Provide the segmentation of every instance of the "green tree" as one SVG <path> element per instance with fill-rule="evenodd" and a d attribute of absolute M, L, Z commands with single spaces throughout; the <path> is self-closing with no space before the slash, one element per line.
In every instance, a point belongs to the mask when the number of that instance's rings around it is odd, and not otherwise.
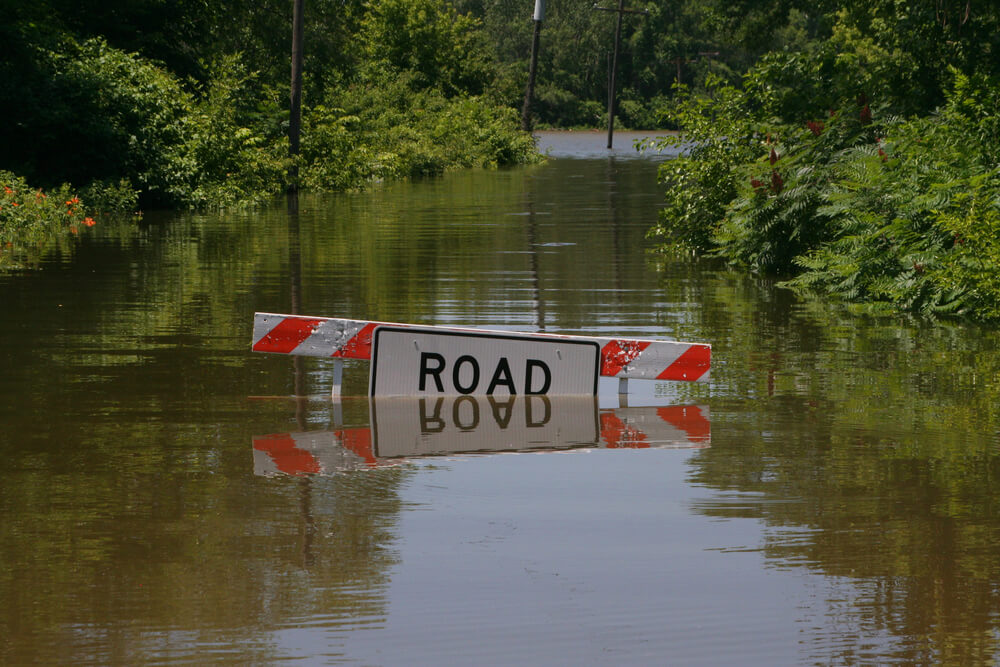
<path fill-rule="evenodd" d="M 486 49 L 478 30 L 480 22 L 470 16 L 460 14 L 444 0 L 381 0 L 368 5 L 366 14 L 361 23 L 360 37 L 366 58 L 365 69 L 369 76 L 377 77 L 383 73 L 406 71 L 413 73 L 412 83 L 417 89 L 437 87 L 449 95 L 463 93 L 480 94 L 491 81 L 490 61 L 483 55 Z"/>
<path fill-rule="evenodd" d="M 744 77 L 741 86 L 715 86 L 709 95 L 684 95 L 667 113 L 685 132 L 678 142 L 692 147 L 686 156 L 662 169 L 668 200 L 655 233 L 667 242 L 687 244 L 756 271 L 795 276 L 787 285 L 885 308 L 996 318 L 999 294 L 988 270 L 999 258 L 994 241 L 1000 188 L 996 62 L 966 58 L 968 52 L 993 53 L 997 12 L 988 7 L 962 14 L 956 25 L 945 2 L 935 10 L 898 3 L 849 6 L 832 14 L 832 37 L 826 45 L 806 42 L 800 51 L 768 52 Z M 923 57 L 934 67 L 914 66 Z M 898 35 L 912 34 L 912 43 Z"/>

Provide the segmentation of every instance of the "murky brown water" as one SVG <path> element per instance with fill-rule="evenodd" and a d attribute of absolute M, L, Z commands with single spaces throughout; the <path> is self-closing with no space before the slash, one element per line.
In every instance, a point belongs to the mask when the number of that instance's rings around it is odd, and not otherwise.
<path fill-rule="evenodd" d="M 0 277 L 0 664 L 271 663 L 385 665 L 505 664 L 586 665 L 995 664 L 1000 638 L 1000 333 L 991 329 L 858 318 L 821 303 L 803 303 L 761 280 L 704 263 L 650 256 L 646 236 L 661 200 L 653 160 L 631 158 L 622 132 L 610 157 L 599 133 L 544 138 L 555 158 L 543 166 L 499 172 L 465 172 L 362 194 L 303 198 L 295 216 L 284 205 L 262 212 L 213 215 L 148 215 L 138 230 L 95 227 L 71 256 L 51 258 L 40 270 Z M 709 342 L 713 345 L 712 384 L 638 386 L 627 409 L 605 391 L 596 403 L 534 399 L 503 407 L 472 398 L 433 405 L 352 397 L 330 402 L 330 364 L 249 352 L 254 311 L 601 335 L 615 334 Z M 364 394 L 367 364 L 348 363 L 344 393 Z"/>

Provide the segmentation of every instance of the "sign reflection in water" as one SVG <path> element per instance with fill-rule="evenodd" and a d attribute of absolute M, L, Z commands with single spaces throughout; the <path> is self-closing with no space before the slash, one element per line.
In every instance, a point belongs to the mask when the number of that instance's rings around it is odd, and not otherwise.
<path fill-rule="evenodd" d="M 395 464 L 416 457 L 460 454 L 564 450 L 576 448 L 706 448 L 710 446 L 710 420 L 707 406 L 671 405 L 636 407 L 601 407 L 597 398 L 576 396 L 442 397 L 430 398 L 369 398 L 370 423 L 355 427 L 335 426 L 332 430 L 262 435 L 253 438 L 254 473 L 258 475 L 326 474 Z"/>

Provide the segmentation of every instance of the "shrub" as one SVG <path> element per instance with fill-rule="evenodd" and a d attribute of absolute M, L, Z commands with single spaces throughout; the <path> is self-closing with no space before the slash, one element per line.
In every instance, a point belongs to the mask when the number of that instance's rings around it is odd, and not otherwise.
<path fill-rule="evenodd" d="M 175 202 L 197 207 L 220 207 L 258 204 L 285 191 L 288 183 L 287 176 L 291 162 L 288 156 L 288 140 L 280 123 L 261 113 L 261 109 L 274 109 L 276 92 L 263 86 L 255 74 L 247 71 L 238 54 L 223 57 L 208 65 L 209 78 L 206 84 L 199 86 L 185 121 L 184 141 L 174 146 L 167 156 L 168 163 L 176 166 L 177 173 L 189 173 L 170 195 Z"/>
<path fill-rule="evenodd" d="M 952 211 L 937 213 L 933 224 L 950 237 L 951 245 L 941 262 L 930 270 L 930 277 L 935 283 L 938 291 L 954 295 L 955 311 L 976 314 L 985 319 L 1000 320 L 1000 208 L 1000 176 L 995 171 L 989 179 L 977 178 L 958 194 Z"/>
<path fill-rule="evenodd" d="M 659 167 L 659 180 L 666 188 L 666 201 L 658 222 L 649 234 L 663 240 L 665 249 L 692 248 L 698 252 L 713 249 L 712 234 L 724 217 L 728 205 L 736 196 L 737 169 L 753 160 L 761 152 L 760 141 L 744 107 L 745 99 L 736 88 L 713 77 L 707 83 L 707 95 L 693 95 L 688 87 L 681 86 L 677 92 L 677 102 L 664 112 L 665 121 L 685 129 L 681 134 L 664 138 L 660 143 L 661 147 L 680 147 L 684 152 L 677 159 L 665 162 Z"/>
<path fill-rule="evenodd" d="M 96 224 L 81 199 L 73 193 L 67 184 L 46 192 L 41 189 L 30 187 L 24 179 L 6 171 L 0 171 L 0 257 L 0 268 L 9 269 L 31 264 L 37 261 L 45 251 L 66 241 L 68 237 Z"/>
<path fill-rule="evenodd" d="M 792 275 L 784 284 L 799 291 L 832 296 L 881 310 L 889 308 L 932 315 L 953 314 L 989 319 L 1000 317 L 1000 283 L 994 275 L 1000 259 L 1000 169 L 996 167 L 1000 144 L 995 82 L 985 77 L 968 77 L 956 74 L 946 107 L 935 115 L 909 119 L 890 116 L 863 97 L 842 102 L 838 110 L 803 120 L 802 109 L 793 109 L 794 120 L 769 118 L 763 110 L 778 111 L 757 79 L 749 76 L 747 89 L 715 86 L 708 97 L 683 96 L 671 115 L 686 131 L 672 142 L 686 146 L 687 154 L 660 167 L 668 201 L 653 232 L 669 246 L 685 245 L 759 272 Z"/>
<path fill-rule="evenodd" d="M 485 98 L 460 95 L 449 97 L 434 88 L 414 91 L 410 75 L 404 74 L 396 76 L 384 74 L 375 79 L 332 94 L 328 104 L 310 108 L 304 116 L 302 147 L 302 179 L 307 187 L 338 190 L 358 188 L 377 180 L 439 174 L 449 169 L 464 167 L 500 167 L 538 160 L 532 136 L 519 130 L 519 121 L 514 110 L 492 106 Z"/>
<path fill-rule="evenodd" d="M 857 302 L 879 304 L 930 315 L 949 313 L 987 318 L 997 317 L 998 294 L 986 267 L 999 258 L 995 234 L 1000 190 L 1000 172 L 982 169 L 967 135 L 939 118 L 897 122 L 884 127 L 886 136 L 878 147 L 860 147 L 845 153 L 829 173 L 829 186 L 822 194 L 823 204 L 817 211 L 834 229 L 833 237 L 795 260 L 804 272 L 787 284 L 798 289 L 835 295 Z"/>
<path fill-rule="evenodd" d="M 245 66 L 239 53 L 202 64 L 208 80 L 182 85 L 179 79 L 148 60 L 113 48 L 100 38 L 78 43 L 67 37 L 44 48 L 33 45 L 27 58 L 36 73 L 23 105 L 12 104 L 12 122 L 0 126 L 0 145 L 9 140 L 3 164 L 46 187 L 63 181 L 82 185 L 101 209 L 134 208 L 137 191 L 144 206 L 217 207 L 256 204 L 285 191 L 292 161 L 288 153 L 286 93 L 269 86 Z M 362 35 L 372 59 L 356 83 L 327 92 L 325 102 L 305 109 L 300 165 L 302 185 L 337 190 L 356 188 L 374 180 L 438 173 L 458 166 L 501 166 L 534 159 L 532 137 L 519 131 L 515 113 L 482 96 L 468 94 L 486 86 L 493 72 L 475 47 L 477 21 L 459 15 L 442 0 L 396 0 L 371 6 Z M 13 89 L 7 81 L 0 81 L 0 102 L 8 101 Z M 0 63 L 0 74 L 18 70 Z"/>
<path fill-rule="evenodd" d="M 39 154 L 49 153 L 49 160 L 37 167 L 46 179 L 55 178 L 81 184 L 94 180 L 117 180 L 127 177 L 150 201 L 169 202 L 191 177 L 192 168 L 183 169 L 167 158 L 172 149 L 186 140 L 186 118 L 191 106 L 191 97 L 173 76 L 137 56 L 111 48 L 102 39 L 91 39 L 79 45 L 70 45 L 61 52 L 45 54 L 52 70 L 50 85 L 57 100 L 52 108 L 38 110 L 44 115 L 37 121 L 48 142 L 35 148 Z"/>

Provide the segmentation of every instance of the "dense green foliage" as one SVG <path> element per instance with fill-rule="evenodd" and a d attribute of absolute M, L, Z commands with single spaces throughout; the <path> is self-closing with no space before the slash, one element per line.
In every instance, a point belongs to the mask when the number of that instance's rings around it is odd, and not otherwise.
<path fill-rule="evenodd" d="M 287 94 L 290 51 L 287 41 L 273 36 L 291 32 L 287 4 L 181 5 L 183 27 L 164 29 L 161 3 L 150 0 L 123 6 L 122 21 L 150 35 L 150 42 L 130 38 L 120 24 L 102 31 L 102 23 L 58 2 L 41 7 L 18 2 L 12 21 L 2 28 L 6 53 L 0 68 L 0 101 L 10 116 L 0 129 L 0 165 L 45 188 L 67 181 L 76 185 L 129 179 L 147 205 L 220 205 L 259 200 L 285 190 L 289 164 L 287 138 Z M 312 185 L 358 187 L 371 177 L 416 175 L 469 164 L 506 164 L 530 158 L 530 141 L 518 132 L 514 117 L 484 97 L 495 77 L 475 19 L 457 14 L 444 0 L 397 0 L 377 3 L 318 3 L 310 9 L 307 36 L 307 78 L 304 143 L 317 149 L 303 159 L 303 180 Z M 319 152 L 330 142 L 330 124 L 348 127 L 351 161 L 336 178 L 327 177 L 343 154 L 325 155 Z M 385 129 L 419 138 L 396 147 Z M 339 27 L 324 36 L 312 35 L 321 26 Z M 95 10 L 94 16 L 108 18 L 108 10 Z M 468 132 L 471 122 L 483 131 Z"/>
<path fill-rule="evenodd" d="M 686 156 L 662 167 L 668 201 L 657 233 L 668 243 L 692 246 L 756 270 L 782 274 L 794 288 L 922 312 L 1000 317 L 996 279 L 998 210 L 1000 9 L 949 0 L 929 4 L 887 0 L 841 3 L 788 0 L 684 0 L 674 3 L 634 2 L 624 20 L 617 79 L 619 122 L 626 126 L 682 128 Z M 0 126 L 0 167 L 40 189 L 71 182 L 92 209 L 87 192 L 114 192 L 99 208 L 132 203 L 123 190 L 133 187 L 143 206 L 228 206 L 262 202 L 292 186 L 287 134 L 291 3 L 284 0 L 201 2 L 55 0 L 46 3 L 14 2 L 0 28 L 0 104 L 7 116 Z M 531 5 L 490 0 L 318 0 L 307 4 L 303 137 L 297 161 L 299 184 L 316 189 L 353 189 L 374 181 L 438 173 L 454 167 L 507 165 L 534 159 L 532 140 L 516 128 L 532 36 Z M 533 112 L 540 126 L 602 126 L 606 121 L 607 80 L 616 17 L 582 0 L 547 3 Z"/>
<path fill-rule="evenodd" d="M 257 204 L 287 190 L 296 159 L 300 184 L 316 189 L 355 189 L 377 180 L 435 174 L 454 167 L 510 165 L 538 159 L 531 137 L 519 131 L 517 115 L 495 93 L 500 78 L 477 19 L 459 13 L 444 0 L 324 1 L 307 3 L 304 120 L 300 156 L 290 158 L 288 134 L 291 11 L 289 2 L 170 3 L 154 0 L 69 3 L 57 0 L 47 4 L 16 2 L 0 27 L 0 105 L 6 116 L 0 127 L 0 167 L 37 188 L 51 189 L 70 182 L 91 210 L 136 206 L 136 196 L 143 207 L 213 207 Z M 8 206 L 0 211 L 2 241 L 24 251 L 22 239 L 66 226 L 58 215 L 30 226 Z M 86 197 L 114 193 L 92 201 Z"/>
<path fill-rule="evenodd" d="M 983 8 L 957 17 L 941 4 L 936 11 L 892 2 L 844 8 L 828 17 L 833 26 L 830 41 L 766 55 L 736 84 L 710 79 L 707 93 L 684 92 L 666 112 L 685 132 L 673 141 L 689 147 L 683 158 L 665 165 L 660 175 L 668 186 L 667 203 L 655 233 L 670 246 L 689 246 L 753 270 L 785 276 L 788 286 L 882 309 L 901 309 L 928 314 L 946 313 L 1000 319 L 1000 223 L 1000 64 L 995 55 L 1000 12 Z"/>
<path fill-rule="evenodd" d="M 34 265 L 47 252 L 53 249 L 70 250 L 69 239 L 96 224 L 95 216 L 110 219 L 120 218 L 121 211 L 133 210 L 137 203 L 136 192 L 126 180 L 116 184 L 93 183 L 78 193 L 65 184 L 47 191 L 32 187 L 22 178 L 10 172 L 0 170 L 0 270 Z"/>
<path fill-rule="evenodd" d="M 616 78 L 617 103 L 616 118 L 619 125 L 636 129 L 671 128 L 673 123 L 656 112 L 674 94 L 673 88 L 678 82 L 700 89 L 711 74 L 734 81 L 762 55 L 828 38 L 830 22 L 817 3 L 798 0 L 681 0 L 666 2 L 631 0 L 624 5 L 635 12 L 623 16 L 621 47 Z M 534 111 L 540 127 L 594 127 L 606 124 L 608 82 L 614 44 L 616 14 L 594 8 L 617 8 L 615 0 L 549 0 L 542 24 Z M 509 2 L 505 0 L 452 0 L 461 12 L 469 12 L 481 20 L 486 37 L 494 47 L 504 85 L 498 86 L 508 103 L 516 106 L 522 99 L 533 33 L 532 2 Z"/>

